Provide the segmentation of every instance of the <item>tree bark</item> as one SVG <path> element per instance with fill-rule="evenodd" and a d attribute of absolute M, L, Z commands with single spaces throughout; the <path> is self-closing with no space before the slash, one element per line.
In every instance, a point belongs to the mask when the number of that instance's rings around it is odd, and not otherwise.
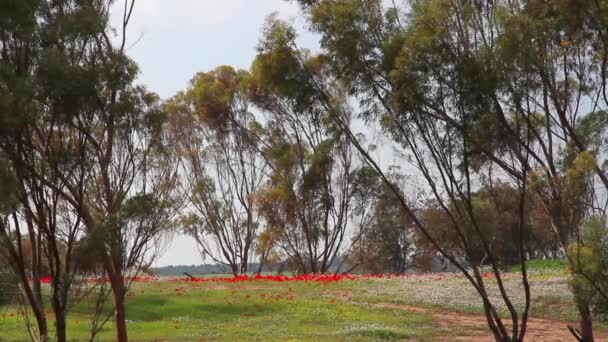
<path fill-rule="evenodd" d="M 591 314 L 590 308 L 589 307 L 589 303 L 585 302 L 586 303 L 581 303 L 577 304 L 579 312 L 580 318 L 580 342 L 594 342 L 593 331 L 593 320 Z"/>
<path fill-rule="evenodd" d="M 236 263 L 232 263 L 231 266 L 231 271 L 234 277 L 237 277 L 238 275 L 238 267 Z"/>
<path fill-rule="evenodd" d="M 38 306 L 40 305 L 32 305 L 32 310 L 36 318 L 40 340 L 44 342 L 50 341 L 48 334 L 48 327 L 45 315 L 43 309 Z"/>
<path fill-rule="evenodd" d="M 66 308 L 65 304 L 67 301 L 67 292 L 64 292 L 60 283 L 62 280 L 60 275 L 56 271 L 53 275 L 53 285 L 52 304 L 54 311 L 55 316 L 56 338 L 58 342 L 66 342 L 67 340 Z"/>
<path fill-rule="evenodd" d="M 46 319 L 42 302 L 38 301 L 36 296 L 27 282 L 27 277 L 25 277 L 25 272 L 22 273 L 23 291 L 24 291 L 36 320 L 40 339 L 43 342 L 49 341 L 47 320 Z"/>
<path fill-rule="evenodd" d="M 114 274 L 110 276 L 113 295 L 114 312 L 116 329 L 116 341 L 121 342 L 127 342 L 128 338 L 126 322 L 125 295 L 125 289 L 122 277 L 123 276 Z"/>
<path fill-rule="evenodd" d="M 57 308 L 55 311 L 56 323 L 55 322 L 56 328 L 56 337 L 58 342 L 63 342 L 67 341 L 67 331 L 66 318 L 65 311 L 62 309 L 57 310 Z"/>

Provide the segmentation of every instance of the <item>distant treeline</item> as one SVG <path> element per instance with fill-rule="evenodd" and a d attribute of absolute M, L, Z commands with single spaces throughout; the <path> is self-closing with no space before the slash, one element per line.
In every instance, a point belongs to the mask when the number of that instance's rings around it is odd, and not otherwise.
<path fill-rule="evenodd" d="M 171 265 L 170 266 L 160 267 L 151 269 L 152 273 L 162 276 L 181 276 L 186 272 L 193 275 L 200 275 L 214 273 L 230 273 L 230 270 L 220 265 L 179 265 L 175 266 Z"/>
<path fill-rule="evenodd" d="M 229 266 L 218 264 L 202 264 L 200 265 L 172 265 L 161 267 L 151 268 L 149 271 L 153 274 L 160 276 L 182 276 L 186 273 L 195 276 L 214 274 L 232 274 L 231 270 Z M 426 263 L 423 267 L 417 263 L 408 264 L 403 267 L 402 272 L 414 273 L 423 272 L 457 272 L 456 267 L 446 260 L 440 257 L 436 257 Z M 329 269 L 329 273 L 369 273 L 368 268 L 354 268 L 350 262 L 341 258 L 337 258 L 332 264 Z M 261 272 L 268 273 L 296 273 L 299 271 L 291 266 L 286 262 L 263 265 Z M 247 268 L 254 273 L 259 270 L 259 263 L 250 263 Z"/>

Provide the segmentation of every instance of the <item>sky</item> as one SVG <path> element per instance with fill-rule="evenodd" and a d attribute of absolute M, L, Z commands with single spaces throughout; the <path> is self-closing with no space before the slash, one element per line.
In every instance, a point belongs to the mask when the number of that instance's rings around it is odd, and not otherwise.
<path fill-rule="evenodd" d="M 305 31 L 305 21 L 298 16 L 299 8 L 295 3 L 282 0 L 138 0 L 127 33 L 128 54 L 139 64 L 140 70 L 139 81 L 164 98 L 174 95 L 177 91 L 185 89 L 193 75 L 198 72 L 211 70 L 220 65 L 229 65 L 239 68 L 248 69 L 256 53 L 255 49 L 266 17 L 273 12 L 277 12 L 278 17 L 291 22 L 299 31 L 298 46 L 316 50 L 318 45 L 318 38 Z M 203 262 L 193 239 L 179 234 L 167 248 L 165 253 L 155 262 L 155 266 L 199 264 Z M 124 0 L 117 0 L 112 12 L 114 27 L 121 23 Z"/>
<path fill-rule="evenodd" d="M 138 62 L 141 69 L 140 81 L 162 97 L 168 97 L 185 88 L 188 82 L 196 72 L 207 71 L 221 65 L 230 65 L 240 68 L 248 69 L 255 55 L 255 50 L 266 17 L 275 11 L 280 18 L 291 22 L 301 34 L 297 41 L 300 46 L 314 49 L 318 45 L 316 38 L 305 30 L 305 22 L 298 14 L 300 9 L 294 2 L 282 0 L 138 0 L 136 4 L 127 35 L 128 54 Z M 120 23 L 125 0 L 117 0 L 113 13 L 114 27 Z"/>

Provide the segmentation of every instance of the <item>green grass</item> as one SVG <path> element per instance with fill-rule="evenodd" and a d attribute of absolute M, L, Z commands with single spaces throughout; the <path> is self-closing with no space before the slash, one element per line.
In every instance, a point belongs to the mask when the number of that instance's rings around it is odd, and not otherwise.
<path fill-rule="evenodd" d="M 460 327 L 443 328 L 433 321 L 429 313 L 403 310 L 385 305 L 391 303 L 478 314 L 483 315 L 483 306 L 472 286 L 462 277 L 429 275 L 404 279 L 368 279 L 324 284 L 316 282 L 274 282 L 252 281 L 237 283 L 206 282 L 202 283 L 173 282 L 165 281 L 134 284 L 127 299 L 127 316 L 130 339 L 134 341 L 160 340 L 165 341 L 370 341 L 413 339 L 419 341 L 431 340 L 435 336 L 456 333 Z M 556 320 L 576 321 L 577 317 L 573 299 L 561 269 L 556 270 L 555 263 L 544 263 L 531 262 L 530 281 L 532 292 L 531 316 Z M 2 315 L 17 312 L 14 307 L 0 305 L 0 341 L 18 341 L 29 340 L 21 318 Z M 80 302 L 71 309 L 69 317 L 69 336 L 73 341 L 87 340 L 89 328 L 89 310 L 87 302 Z M 504 284 L 515 306 L 521 308 L 524 302 L 520 273 L 503 274 Z M 113 322 L 109 321 L 95 341 L 114 341 Z M 488 278 L 486 282 L 491 300 L 500 304 L 500 295 L 493 278 Z M 498 305 L 499 312 L 506 315 L 506 309 Z"/>
<path fill-rule="evenodd" d="M 334 283 L 325 285 L 320 283 L 267 283 L 255 281 L 243 283 L 180 283 L 164 282 L 135 284 L 128 299 L 128 327 L 131 340 L 197 341 L 201 340 L 224 341 L 245 340 L 249 341 L 288 340 L 335 341 L 340 339 L 349 341 L 392 340 L 412 338 L 423 339 L 433 335 L 436 330 L 429 315 L 378 308 L 369 308 L 350 301 L 345 295 L 349 286 L 355 288 L 359 285 L 354 282 Z M 2 313 L 15 312 L 15 307 L 0 308 L 0 341 L 20 341 L 29 339 L 22 320 L 16 317 L 2 317 Z M 84 302 L 74 307 L 70 314 L 68 333 L 73 340 L 82 340 L 88 337 L 88 307 Z M 114 334 L 111 320 L 99 335 L 98 341 L 112 341 Z"/>
<path fill-rule="evenodd" d="M 532 271 L 554 271 L 563 270 L 565 266 L 564 261 L 559 259 L 534 259 L 526 262 L 526 266 L 527 270 Z M 522 266 L 516 265 L 511 268 L 511 272 L 520 272 Z"/>

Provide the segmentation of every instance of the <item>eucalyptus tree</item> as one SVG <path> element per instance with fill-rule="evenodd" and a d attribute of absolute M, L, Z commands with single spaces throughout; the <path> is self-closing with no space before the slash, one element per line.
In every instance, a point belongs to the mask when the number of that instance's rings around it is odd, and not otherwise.
<path fill-rule="evenodd" d="M 601 1 L 447 1 L 439 0 L 396 2 L 386 12 L 379 1 L 314 1 L 299 1 L 310 21 L 311 29 L 320 34 L 323 52 L 331 62 L 334 74 L 347 82 L 360 100 L 363 115 L 374 120 L 380 118 L 394 137 L 430 136 L 421 143 L 406 142 L 412 150 L 429 147 L 428 154 L 456 167 L 468 166 L 473 172 L 490 167 L 503 173 L 502 177 L 519 184 L 527 181 L 528 189 L 539 196 L 563 251 L 569 259 L 576 257 L 567 252 L 572 241 L 580 242 L 580 226 L 586 216 L 594 212 L 605 212 L 606 175 L 604 167 L 605 153 L 601 146 L 605 137 L 606 81 L 606 3 Z M 589 316 L 583 314 L 581 340 L 592 340 Z M 445 144 L 453 146 L 460 157 L 460 161 L 444 158 Z M 590 278 L 589 283 L 604 298 L 605 288 Z M 455 173 L 468 184 L 470 178 L 465 169 Z M 444 145 L 430 146 L 440 138 Z M 519 339 L 515 330 L 512 339 Z"/>
<path fill-rule="evenodd" d="M 114 1 L 96 0 L 78 1 L 65 0 L 61 1 L 3 1 L 0 17 L 0 73 L 0 147 L 16 180 L 19 211 L 14 213 L 6 236 L 13 235 L 25 224 L 35 255 L 31 260 L 45 260 L 53 277 L 51 302 L 56 313 L 57 338 L 65 341 L 65 313 L 69 305 L 69 290 L 78 262 L 73 255 L 79 245 L 86 245 L 90 254 L 98 257 L 111 283 L 118 341 L 127 341 L 124 300 L 130 279 L 150 260 L 152 247 L 161 246 L 158 239 L 169 226 L 178 206 L 176 164 L 165 146 L 170 138 L 162 129 L 164 118 L 158 97 L 133 83 L 139 69 L 125 54 L 127 27 L 134 9 L 134 1 L 124 1 L 121 25 L 116 32 L 109 24 L 109 13 Z M 26 273 L 20 271 L 22 283 L 38 323 L 41 338 L 46 340 L 48 332 L 38 293 L 40 261 L 33 269 L 34 289 L 30 292 Z M 24 256 L 12 254 L 17 265 Z"/>
<path fill-rule="evenodd" d="M 350 250 L 345 253 L 351 268 L 347 271 L 352 271 L 359 266 L 370 273 L 404 273 L 413 266 L 420 266 L 419 262 L 423 245 L 418 242 L 412 222 L 409 216 L 405 214 L 392 190 L 385 186 L 375 170 L 365 165 L 353 171 L 353 178 L 354 190 L 352 194 L 353 208 L 353 216 L 357 219 L 356 230 L 353 237 Z M 390 181 L 400 184 L 404 182 L 403 176 L 394 170 L 389 172 Z M 413 202 L 417 196 L 408 196 L 412 205 L 418 207 Z"/>
<path fill-rule="evenodd" d="M 36 323 L 35 329 L 28 323 L 27 328 L 33 340 L 47 341 L 49 337 L 48 324 L 44 311 L 44 303 L 42 297 L 40 273 L 41 267 L 41 251 L 40 236 L 32 224 L 27 225 L 28 231 L 22 231 L 22 226 L 19 220 L 20 204 L 18 193 L 18 181 L 9 163 L 3 160 L 0 169 L 0 192 L 2 196 L 0 215 L 0 253 L 11 273 L 15 275 L 19 286 L 19 295 L 23 296 L 32 310 Z"/>
<path fill-rule="evenodd" d="M 473 212 L 472 194 L 479 186 L 480 170 L 470 157 L 472 146 L 470 139 L 478 110 L 463 97 L 462 101 L 439 103 L 439 108 L 448 110 L 448 115 L 439 118 L 431 116 L 425 102 L 418 102 L 418 93 L 407 93 L 415 83 L 397 82 L 402 70 L 396 64 L 406 52 L 404 45 L 408 41 L 415 47 L 427 37 L 427 32 L 416 31 L 428 14 L 442 13 L 443 8 L 420 8 L 414 11 L 410 30 L 402 28 L 400 15 L 393 10 L 384 15 L 379 1 L 338 1 L 303 2 L 303 7 L 310 18 L 312 28 L 321 34 L 322 53 L 315 59 L 310 58 L 294 44 L 295 32 L 285 24 L 277 21 L 270 21 L 258 58 L 274 61 L 263 71 L 264 79 L 273 93 L 285 96 L 295 102 L 312 97 L 314 105 L 330 114 L 327 119 L 347 138 L 392 191 L 414 226 L 437 251 L 455 265 L 477 290 L 484 305 L 488 325 L 496 338 L 501 341 L 522 340 L 525 334 L 530 302 L 530 294 L 526 271 L 521 230 L 523 220 L 527 177 L 512 180 L 517 187 L 520 196 L 519 233 L 513 242 L 519 247 L 525 305 L 521 308 L 515 307 L 503 283 L 498 260 L 491 249 L 487 237 L 479 225 Z M 471 268 L 467 269 L 461 259 L 445 250 L 437 240 L 432 228 L 425 225 L 404 195 L 406 193 L 390 180 L 369 151 L 360 141 L 346 119 L 352 110 L 344 96 L 351 95 L 360 100 L 358 109 L 360 117 L 370 122 L 378 120 L 403 154 L 408 154 L 416 170 L 432 197 L 446 213 L 458 237 L 457 243 Z M 461 225 L 464 221 L 472 223 L 475 237 L 486 254 L 500 292 L 498 303 L 491 300 L 479 266 L 472 257 L 478 246 L 472 246 Z M 441 94 L 452 90 L 432 82 L 420 93 L 441 102 L 447 98 Z M 511 165 L 525 175 L 528 155 L 520 151 L 510 159 Z M 498 304 L 505 306 L 510 313 L 511 327 L 507 327 L 498 313 Z M 425 3 L 437 6 L 439 2 L 420 2 L 421 6 Z M 451 208 L 448 202 L 462 204 Z M 427 75 L 421 72 L 414 75 L 423 77 Z M 467 95 L 463 87 L 459 95 Z M 525 142 L 532 140 L 524 135 Z M 436 23 L 432 28 L 442 27 Z"/>
<path fill-rule="evenodd" d="M 82 137 L 69 124 L 69 120 L 82 111 L 86 110 L 91 101 L 88 85 L 93 83 L 91 68 L 84 56 L 89 52 L 95 37 L 100 34 L 99 27 L 107 13 L 101 12 L 96 2 L 54 1 L 22 1 L 18 2 L 3 2 L 0 17 L 0 98 L 0 153 L 7 162 L 7 169 L 14 179 L 15 197 L 18 203 L 11 214 L 11 219 L 3 222 L 2 239 L 9 256 L 9 260 L 20 280 L 21 287 L 37 322 L 38 330 L 31 338 L 48 339 L 48 331 L 41 291 L 41 274 L 43 266 L 53 278 L 51 302 L 56 318 L 56 339 L 66 341 L 65 321 L 76 262 L 72 258 L 75 244 L 82 227 L 75 211 L 60 194 L 66 187 L 65 177 L 70 177 L 82 184 L 85 174 L 81 148 Z"/>
<path fill-rule="evenodd" d="M 8 233 L 3 235 L 6 241 L 17 252 L 11 259 L 18 269 L 28 264 L 27 269 L 31 275 L 34 291 L 41 302 L 40 278 L 43 274 L 52 278 L 50 302 L 55 315 L 55 333 L 59 341 L 66 341 L 66 318 L 69 308 L 78 298 L 70 290 L 79 283 L 76 280 L 80 262 L 76 255 L 78 241 L 84 232 L 82 221 L 75 211 L 59 193 L 66 189 L 59 174 L 70 175 L 82 182 L 86 173 L 75 148 L 79 143 L 70 139 L 70 129 L 53 120 L 29 122 L 28 126 L 29 134 L 23 134 L 25 130 L 20 130 L 21 136 L 16 139 L 11 139 L 10 146 L 4 145 L 4 149 L 12 161 L 17 188 L 16 196 L 19 200 L 18 210 L 14 212 Z M 54 185 L 49 187 L 46 183 Z"/>
<path fill-rule="evenodd" d="M 183 219 L 185 231 L 195 239 L 203 255 L 229 267 L 233 274 L 247 273 L 257 251 L 256 240 L 263 222 L 254 207 L 254 196 L 267 179 L 267 164 L 260 152 L 262 143 L 263 128 L 252 111 L 251 101 L 248 97 L 250 75 L 245 71 L 238 71 L 228 66 L 221 66 L 210 72 L 197 74 L 186 91 L 175 96 L 167 105 L 176 134 L 179 138 L 178 151 L 182 158 L 183 169 L 181 173 L 192 210 Z"/>
<path fill-rule="evenodd" d="M 143 88 L 130 85 L 136 74 L 131 72 L 126 77 L 124 86 L 106 93 L 105 107 L 82 118 L 75 125 L 79 132 L 85 133 L 87 155 L 91 157 L 88 167 L 90 174 L 85 183 L 83 192 L 70 192 L 65 194 L 75 206 L 87 229 L 86 235 L 81 242 L 98 260 L 108 277 L 113 296 L 114 316 L 117 332 L 117 341 L 127 341 L 125 298 L 133 278 L 149 266 L 164 248 L 167 237 L 174 225 L 183 202 L 178 174 L 179 163 L 170 146 L 174 140 L 165 128 L 166 118 L 157 96 L 148 92 Z"/>
<path fill-rule="evenodd" d="M 346 136 L 330 120 L 332 113 L 315 101 L 316 92 L 294 67 L 300 62 L 286 50 L 274 54 L 267 51 L 278 46 L 284 38 L 282 34 L 290 32 L 271 20 L 266 29 L 267 38 L 261 41 L 258 54 L 252 66 L 252 97 L 259 108 L 266 114 L 266 145 L 263 152 L 271 168 L 270 178 L 265 188 L 257 194 L 258 209 L 272 229 L 278 233 L 278 244 L 299 272 L 326 273 L 345 245 L 351 211 L 352 175 L 354 168 L 351 147 Z M 282 73 L 290 83 L 280 90 L 273 86 L 272 73 Z M 301 61 L 312 68 L 322 67 L 322 60 L 304 53 Z M 349 115 L 341 115 L 344 121 L 350 121 Z"/>

